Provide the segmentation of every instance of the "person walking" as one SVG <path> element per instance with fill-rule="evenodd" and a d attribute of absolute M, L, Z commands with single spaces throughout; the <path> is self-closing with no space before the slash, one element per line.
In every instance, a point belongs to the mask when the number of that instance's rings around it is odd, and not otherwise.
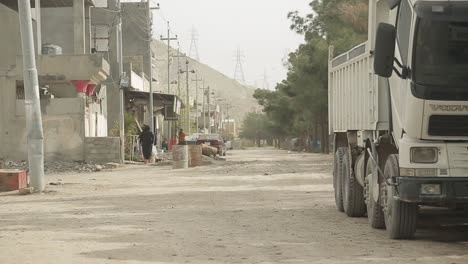
<path fill-rule="evenodd" d="M 152 151 L 154 140 L 154 135 L 150 130 L 149 126 L 145 125 L 144 124 L 142 131 L 139 136 L 140 142 L 145 163 L 145 164 L 149 164 L 152 155 Z"/>
<path fill-rule="evenodd" d="M 180 129 L 179 134 L 179 145 L 186 145 L 186 135 L 183 130 L 184 129 Z"/>

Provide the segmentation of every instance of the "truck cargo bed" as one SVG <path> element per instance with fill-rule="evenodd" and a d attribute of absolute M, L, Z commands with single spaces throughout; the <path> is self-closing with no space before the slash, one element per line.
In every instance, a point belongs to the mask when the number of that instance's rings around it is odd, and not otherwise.
<path fill-rule="evenodd" d="M 373 74 L 373 57 L 366 42 L 357 46 L 346 53 L 332 59 L 333 49 L 330 49 L 329 72 L 329 114 L 330 134 L 354 130 L 358 131 L 363 130 L 384 130 L 388 129 L 388 114 L 386 96 L 387 92 L 385 80 L 380 80 L 377 76 Z"/>

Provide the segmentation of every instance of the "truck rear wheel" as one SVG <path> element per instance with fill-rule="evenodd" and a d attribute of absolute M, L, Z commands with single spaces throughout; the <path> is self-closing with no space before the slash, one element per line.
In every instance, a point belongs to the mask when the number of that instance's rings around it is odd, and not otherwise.
<path fill-rule="evenodd" d="M 359 184 L 351 172 L 350 158 L 349 153 L 347 148 L 343 156 L 343 166 L 342 170 L 343 176 L 343 204 L 345 213 L 350 217 L 361 217 L 365 215 L 366 211 L 366 204 L 365 204 L 363 188 Z"/>
<path fill-rule="evenodd" d="M 368 220 L 372 228 L 381 229 L 385 228 L 385 223 L 382 208 L 379 201 L 375 201 L 375 198 L 373 184 L 379 184 L 377 183 L 373 183 L 373 177 L 376 181 L 378 178 L 377 170 L 373 161 L 369 159 L 367 163 L 366 172 L 365 170 L 366 175 L 365 180 L 365 196 L 367 208 L 367 212 Z"/>
<path fill-rule="evenodd" d="M 382 191 L 382 199 L 384 207 L 385 225 L 390 238 L 395 239 L 408 239 L 413 237 L 416 231 L 417 224 L 418 206 L 417 204 L 400 201 L 394 198 L 395 190 L 395 186 L 390 186 L 384 181 Z M 399 176 L 398 155 L 390 155 L 386 163 L 384 173 L 386 178 Z"/>
<path fill-rule="evenodd" d="M 344 148 L 338 148 L 338 149 L 335 154 L 334 161 L 333 182 L 335 193 L 335 201 L 338 211 L 343 212 L 344 212 L 343 197 L 343 158 L 348 149 Z"/>

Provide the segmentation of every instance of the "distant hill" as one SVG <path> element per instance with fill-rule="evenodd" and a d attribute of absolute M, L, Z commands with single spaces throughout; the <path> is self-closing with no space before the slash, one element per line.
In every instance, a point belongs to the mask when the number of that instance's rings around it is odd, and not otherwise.
<path fill-rule="evenodd" d="M 189 63 L 189 70 L 195 69 L 198 73 L 199 77 L 205 79 L 205 84 L 210 86 L 216 97 L 226 100 L 218 104 L 229 103 L 233 107 L 229 112 L 230 117 L 235 119 L 240 125 L 244 117 L 249 112 L 260 110 L 260 108 L 256 101 L 252 96 L 255 88 L 243 85 L 229 77 L 206 65 L 188 57 Z M 155 89 L 158 91 L 167 92 L 167 85 L 168 81 L 167 72 L 167 45 L 160 41 L 155 41 L 153 44 L 156 51 L 156 63 L 158 71 L 157 78 L 158 82 Z M 176 81 L 178 68 L 177 63 L 177 58 L 172 58 L 170 70 L 171 73 L 170 82 Z M 189 91 L 191 98 L 195 98 L 195 92 L 196 88 L 194 80 L 196 75 L 191 73 L 190 76 Z M 181 90 L 185 96 L 186 84 L 186 74 L 181 74 Z M 187 58 L 180 58 L 181 67 L 185 72 L 186 59 Z M 177 84 L 171 84 L 171 93 L 177 93 Z M 171 54 L 177 56 L 177 50 L 171 48 Z M 199 89 L 199 101 L 202 102 L 202 91 Z M 203 84 L 199 83 L 200 88 Z"/>

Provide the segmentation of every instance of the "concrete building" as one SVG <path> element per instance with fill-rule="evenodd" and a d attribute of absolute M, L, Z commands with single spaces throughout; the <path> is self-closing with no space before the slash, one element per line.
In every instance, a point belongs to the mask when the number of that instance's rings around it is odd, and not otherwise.
<path fill-rule="evenodd" d="M 109 137 L 119 118 L 120 107 L 119 94 L 120 88 L 125 89 L 125 111 L 130 114 L 141 124 L 149 124 L 149 74 L 153 70 L 153 76 L 157 76 L 154 44 L 151 57 L 148 53 L 150 36 L 145 28 L 145 21 L 149 21 L 146 2 L 122 3 L 123 56 L 124 68 L 121 74 L 118 69 L 117 52 L 116 24 L 119 13 L 114 0 L 41 0 L 41 8 L 32 7 L 34 34 L 35 38 L 45 141 L 45 160 L 88 160 L 119 161 L 120 143 L 118 138 Z M 0 34 L 9 38 L 0 38 L 0 159 L 26 159 L 27 153 L 26 121 L 20 34 L 16 0 L 0 0 Z M 165 120 L 177 120 L 183 105 L 176 95 L 154 93 L 155 130 L 163 131 Z M 165 135 L 158 133 L 159 143 Z M 151 81 L 156 84 L 156 77 Z"/>
<path fill-rule="evenodd" d="M 35 31 L 36 53 L 40 54 L 42 44 L 50 43 L 61 47 L 62 53 L 56 49 L 57 54 L 43 54 L 37 56 L 37 60 L 43 120 L 46 160 L 86 160 L 90 152 L 102 152 L 100 157 L 107 160 L 118 160 L 118 154 L 119 140 L 106 138 L 108 134 L 107 117 L 106 82 L 110 73 L 110 66 L 102 54 L 91 54 L 89 12 L 94 3 L 89 0 L 58 1 L 50 0 L 41 0 L 41 8 L 33 10 L 33 26 Z M 0 35 L 7 36 L 0 39 L 0 158 L 23 160 L 27 157 L 26 147 L 27 143 L 22 57 L 18 14 L 15 0 L 0 0 Z M 86 144 L 86 138 L 96 137 L 94 142 L 100 138 L 111 144 L 107 150 L 95 150 L 94 144 Z M 39 16 L 38 9 L 43 13 Z"/>
<path fill-rule="evenodd" d="M 125 111 L 130 114 L 141 124 L 150 124 L 149 99 L 149 86 L 151 80 L 154 88 L 153 97 L 154 121 L 155 127 L 153 128 L 157 135 L 157 143 L 161 142 L 163 138 L 169 138 L 168 131 L 164 128 L 168 121 L 175 121 L 179 119 L 181 109 L 185 106 L 176 95 L 156 92 L 158 84 L 158 70 L 156 66 L 156 50 L 157 46 L 153 44 L 153 40 L 148 26 L 152 19 L 148 9 L 147 2 L 122 2 L 122 40 L 124 63 L 124 75 L 128 84 L 125 88 Z M 115 21 L 117 15 L 116 0 L 98 0 L 96 8 L 91 9 L 91 46 L 99 54 L 103 54 L 108 60 L 111 66 L 111 73 L 107 91 L 108 101 L 108 124 L 110 128 L 118 122 L 120 105 L 119 98 L 119 88 L 118 81 L 120 77 L 117 66 L 117 45 Z M 149 79 L 151 70 L 153 79 Z M 151 45 L 151 57 L 149 50 Z"/>

